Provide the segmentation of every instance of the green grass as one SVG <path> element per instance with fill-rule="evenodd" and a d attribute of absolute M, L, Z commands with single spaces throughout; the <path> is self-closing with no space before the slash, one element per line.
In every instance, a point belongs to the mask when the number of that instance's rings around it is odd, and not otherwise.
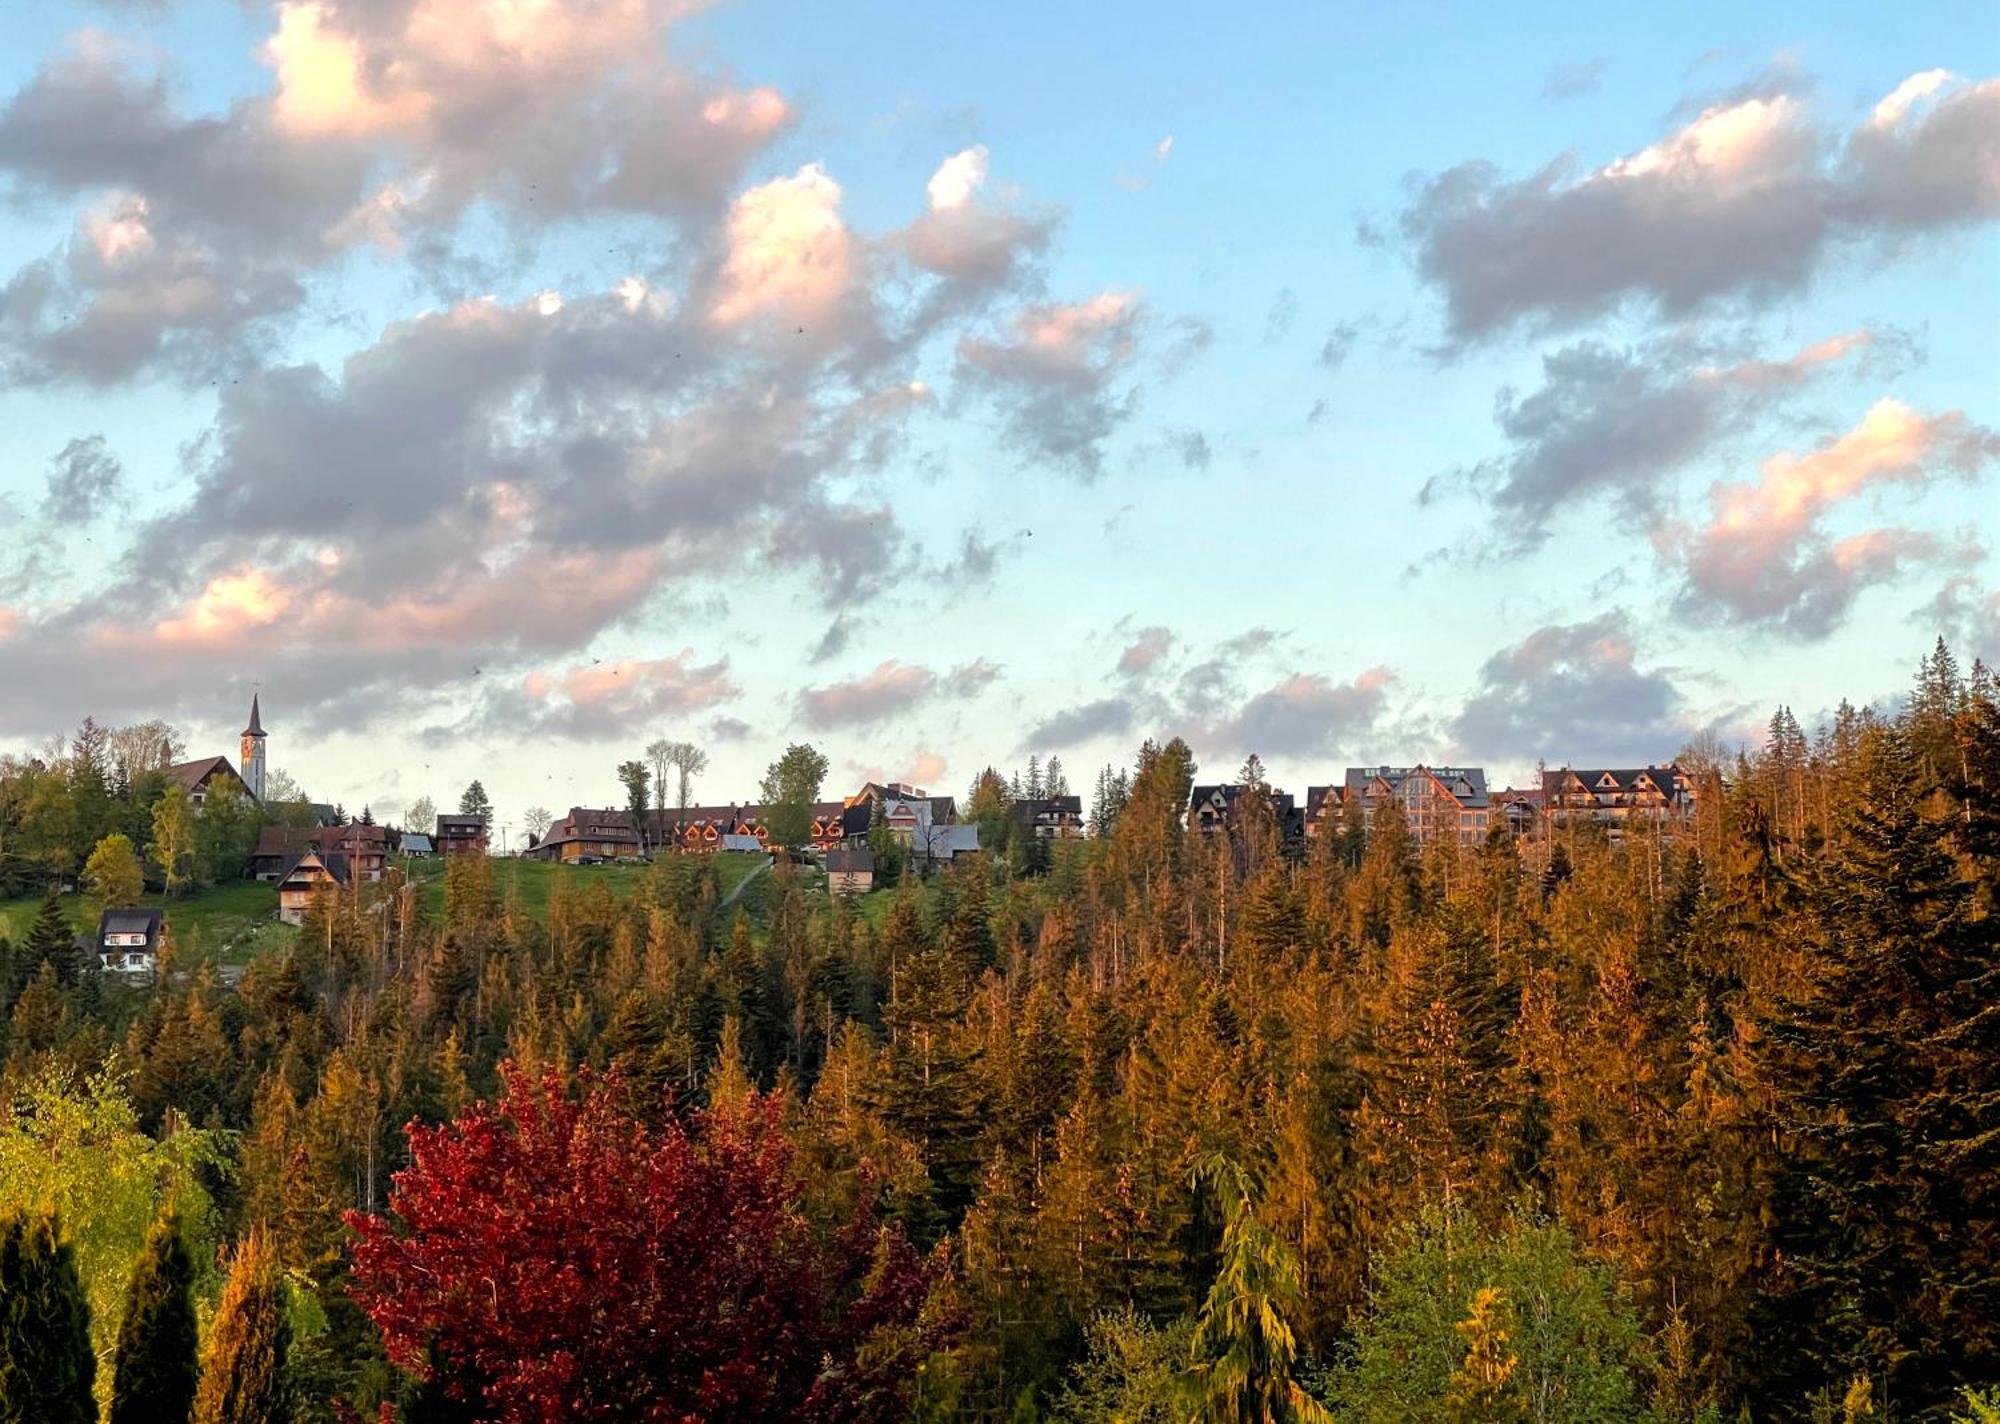
<path fill-rule="evenodd" d="M 182 965 L 208 960 L 220 964 L 243 965 L 262 952 L 288 944 L 297 931 L 276 921 L 277 898 L 274 886 L 252 880 L 236 880 L 169 898 L 156 894 L 141 895 L 140 906 L 163 908 Z M 16 943 L 25 937 L 39 909 L 39 896 L 0 901 L 0 933 Z M 96 920 L 82 895 L 65 895 L 60 902 L 72 929 L 81 934 L 95 933 Z"/>
<path fill-rule="evenodd" d="M 580 893 L 598 885 L 608 885 L 617 898 L 628 899 L 647 882 L 650 866 L 609 864 L 582 866 L 512 858 L 495 858 L 490 862 L 497 892 L 503 900 L 515 897 L 526 914 L 538 917 L 545 914 L 553 892 L 559 884 L 569 893 Z M 404 862 L 412 880 L 420 884 L 420 905 L 427 913 L 442 914 L 445 901 L 445 862 L 441 859 Z M 723 896 L 727 896 L 766 859 L 762 855 L 729 851 L 713 857 Z"/>

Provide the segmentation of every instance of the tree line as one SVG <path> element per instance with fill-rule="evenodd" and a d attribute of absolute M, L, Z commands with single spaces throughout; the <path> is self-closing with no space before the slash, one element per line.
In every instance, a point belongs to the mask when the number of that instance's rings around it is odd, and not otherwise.
<path fill-rule="evenodd" d="M 109 1406 L 137 1263 L 169 1210 L 190 1243 L 198 1319 L 218 1312 L 253 1236 L 274 1262 L 284 1414 L 294 1419 L 1469 1420 L 1990 1420 L 2000 1340 L 2000 699 L 1985 668 L 1962 671 L 1940 644 L 1896 711 L 1842 708 L 1810 736 L 1782 711 L 1765 748 L 1700 762 L 1697 815 L 1684 828 L 1567 826 L 1419 846 L 1393 808 L 1288 851 L 1252 774 L 1226 832 L 1188 830 L 1193 750 L 1154 742 L 1099 784 L 1100 836 L 1047 844 L 1044 866 L 993 853 L 857 902 L 824 896 L 807 873 L 781 864 L 727 910 L 712 861 L 663 856 L 626 898 L 601 881 L 561 879 L 531 914 L 477 855 L 452 861 L 439 914 L 399 882 L 322 893 L 291 949 L 255 962 L 232 994 L 200 976 L 137 1000 L 90 990 L 87 971 L 6 1016 L 0 1205 L 70 1265 Z M 217 1313 L 175 1375 L 206 1383 L 223 1330 Z M 1014 794 L 996 772 L 969 804 Z"/>

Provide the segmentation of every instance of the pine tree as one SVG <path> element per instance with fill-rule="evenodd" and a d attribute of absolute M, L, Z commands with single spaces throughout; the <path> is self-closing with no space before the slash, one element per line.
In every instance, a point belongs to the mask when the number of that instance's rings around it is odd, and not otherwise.
<path fill-rule="evenodd" d="M 155 1221 L 133 1274 L 119 1333 L 108 1424 L 155 1424 L 159 1421 L 184 1421 L 189 1418 L 200 1376 L 198 1329 L 192 1292 L 194 1269 L 176 1218 L 169 1214 Z"/>
<path fill-rule="evenodd" d="M 93 1392 L 96 1368 L 89 1330 L 89 1310 L 70 1243 L 62 1238 L 56 1218 L 46 1213 L 32 1222 L 17 1213 L 0 1228 L 0 1419 L 9 1424 L 95 1424 L 98 1414 Z"/>
<path fill-rule="evenodd" d="M 284 1284 L 277 1258 L 267 1233 L 255 1227 L 237 1251 L 212 1327 L 209 1351 L 195 1398 L 192 1424 L 281 1424 L 292 1417 L 286 1372 L 291 1338 L 283 1298 Z"/>

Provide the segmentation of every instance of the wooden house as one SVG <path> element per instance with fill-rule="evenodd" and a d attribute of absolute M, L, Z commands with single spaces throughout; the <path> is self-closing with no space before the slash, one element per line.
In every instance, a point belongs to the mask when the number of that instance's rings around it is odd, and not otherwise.
<path fill-rule="evenodd" d="M 868 892 L 873 887 L 874 859 L 872 852 L 864 846 L 836 849 L 826 853 L 825 862 L 829 891 L 835 894 L 848 895 Z"/>
<path fill-rule="evenodd" d="M 322 886 L 347 887 L 354 882 L 347 859 L 342 853 L 313 849 L 303 853 L 282 873 L 278 881 L 279 919 L 294 926 L 302 923 L 307 909 Z"/>
<path fill-rule="evenodd" d="M 1543 773 L 1542 810 L 1552 826 L 1591 822 L 1617 829 L 1634 822 L 1667 825 L 1692 818 L 1696 797 L 1694 778 L 1674 764 L 1626 769 L 1579 769 L 1567 767 Z"/>
<path fill-rule="evenodd" d="M 484 853 L 488 848 L 489 833 L 485 817 L 479 815 L 457 814 L 439 814 L 436 819 L 434 842 L 440 855 L 448 856 L 475 852 Z"/>

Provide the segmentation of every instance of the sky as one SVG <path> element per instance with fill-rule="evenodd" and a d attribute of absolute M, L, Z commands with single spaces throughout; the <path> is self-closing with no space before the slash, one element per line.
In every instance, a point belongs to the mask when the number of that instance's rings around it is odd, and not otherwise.
<path fill-rule="evenodd" d="M 1186 736 L 1208 778 L 1228 779 L 1252 751 L 1295 793 L 1358 764 L 1481 764 L 1498 786 L 1551 766 L 1660 763 L 1700 732 L 1749 739 L 1781 702 L 1809 726 L 1840 703 L 1891 700 L 1940 634 L 1968 661 L 2000 646 L 2000 19 L 1989 5 L 1623 7 L 1590 19 L 1495 6 L 894 5 L 626 0 L 112 0 L 19 7 L 0 60 L 0 746 L 27 752 L 80 721 L 171 720 L 197 753 L 230 752 L 256 689 L 271 759 L 315 797 L 394 816 L 419 795 L 448 806 L 478 776 L 500 812 L 620 802 L 615 766 L 661 736 L 708 748 L 700 799 L 752 799 L 764 765 L 797 740 L 827 753 L 832 792 L 881 776 L 960 793 L 980 769 L 1058 755 L 1079 787 L 1150 737 Z"/>

